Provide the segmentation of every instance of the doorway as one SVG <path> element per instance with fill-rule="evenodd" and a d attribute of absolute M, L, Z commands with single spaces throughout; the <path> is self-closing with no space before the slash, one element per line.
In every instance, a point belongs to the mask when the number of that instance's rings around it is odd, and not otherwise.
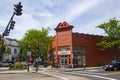
<path fill-rule="evenodd" d="M 61 57 L 60 60 L 60 66 L 63 68 L 68 67 L 69 63 L 69 59 L 66 57 Z"/>

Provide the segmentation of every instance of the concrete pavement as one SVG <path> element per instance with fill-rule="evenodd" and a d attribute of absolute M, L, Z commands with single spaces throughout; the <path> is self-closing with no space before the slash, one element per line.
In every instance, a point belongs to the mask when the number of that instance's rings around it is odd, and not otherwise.
<path fill-rule="evenodd" d="M 39 68 L 39 69 L 36 75 L 40 74 L 44 74 L 50 76 L 53 76 L 51 77 L 52 79 L 53 80 L 57 80 L 55 79 L 60 80 L 91 80 L 86 78 L 85 78 L 81 76 L 76 76 L 72 75 L 68 76 L 67 74 L 59 73 L 55 72 L 57 71 L 61 72 L 62 71 L 73 71 L 73 69 L 69 68 L 63 68 L 65 69 L 61 68 Z M 27 70 L 28 69 L 18 70 L 7 70 L 10 68 L 0 68 L 0 72 L 1 76 L 3 74 L 7 75 L 5 74 L 17 74 L 21 75 L 25 74 L 23 75 L 27 74 L 25 75 L 29 74 L 36 73 L 35 70 L 36 69 L 32 67 L 28 68 L 30 69 L 28 73 Z M 45 79 L 49 80 L 49 78 L 48 77 L 40 79 L 42 78 L 40 77 L 38 77 L 34 80 L 47 80 Z M 85 70 L 82 68 L 74 68 L 74 70 Z M 94 69 L 92 68 L 86 68 L 86 70 L 89 69 Z M 96 69 L 98 68 L 93 68 Z M 25 79 L 27 79 L 26 77 Z"/>
<path fill-rule="evenodd" d="M 39 72 L 49 70 L 53 71 L 51 70 L 64 71 L 78 71 L 89 70 L 93 70 L 102 69 L 102 67 L 93 67 L 79 68 L 50 68 L 44 67 L 40 67 L 38 71 Z M 27 69 L 13 70 L 9 70 L 9 68 L 1 68 L 0 66 L 0 74 L 13 74 L 17 73 L 15 74 L 20 73 L 28 73 L 27 70 Z M 29 72 L 35 72 L 35 68 L 31 67 L 29 68 Z"/>
<path fill-rule="evenodd" d="M 58 68 L 58 70 L 63 71 L 80 71 L 93 70 L 102 69 L 102 65 L 101 67 L 87 67 L 75 68 Z"/>
<path fill-rule="evenodd" d="M 61 72 L 66 71 L 74 71 L 79 70 L 77 71 L 88 70 L 93 70 L 102 69 L 102 67 L 93 67 L 79 68 L 73 68 L 75 69 L 71 68 L 48 68 L 40 67 L 37 73 L 39 74 L 43 74 L 53 76 L 53 80 L 56 80 L 55 78 L 59 78 L 57 80 L 91 80 L 80 76 L 76 76 L 72 75 L 68 76 L 67 74 L 57 73 L 55 72 L 57 71 Z M 9 70 L 9 68 L 0 68 L 0 74 L 27 74 L 36 73 L 35 70 L 35 68 L 31 67 L 29 68 L 29 72 L 27 72 L 27 69 L 17 70 Z M 43 79 L 42 79 L 39 77 L 35 80 L 46 80 L 47 77 Z M 55 75 L 57 74 L 60 76 Z"/>

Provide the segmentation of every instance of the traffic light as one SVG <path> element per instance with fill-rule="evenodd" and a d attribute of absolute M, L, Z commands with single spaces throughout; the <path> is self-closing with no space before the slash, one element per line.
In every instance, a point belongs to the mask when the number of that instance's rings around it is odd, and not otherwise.
<path fill-rule="evenodd" d="M 3 34 L 3 36 L 9 36 L 10 30 L 7 29 Z"/>
<path fill-rule="evenodd" d="M 15 4 L 14 7 L 14 11 L 15 9 L 14 13 L 18 16 L 22 15 L 22 9 L 23 5 L 22 7 L 21 2 L 18 3 L 20 4 Z"/>
<path fill-rule="evenodd" d="M 15 21 L 11 21 L 10 28 L 10 29 L 14 29 L 15 23 Z"/>

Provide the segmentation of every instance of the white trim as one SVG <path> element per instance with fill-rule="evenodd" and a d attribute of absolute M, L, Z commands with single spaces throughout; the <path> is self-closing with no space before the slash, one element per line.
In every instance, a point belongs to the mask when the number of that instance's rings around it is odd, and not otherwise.
<path fill-rule="evenodd" d="M 70 51 L 58 51 L 58 55 L 70 55 Z"/>

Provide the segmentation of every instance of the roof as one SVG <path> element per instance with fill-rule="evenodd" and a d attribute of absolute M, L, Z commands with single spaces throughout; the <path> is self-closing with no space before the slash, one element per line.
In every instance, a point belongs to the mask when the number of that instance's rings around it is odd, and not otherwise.
<path fill-rule="evenodd" d="M 59 23 L 55 29 L 57 31 L 58 30 L 70 28 L 71 30 L 73 27 L 73 26 L 68 24 L 68 23 L 64 21 L 63 23 Z"/>

